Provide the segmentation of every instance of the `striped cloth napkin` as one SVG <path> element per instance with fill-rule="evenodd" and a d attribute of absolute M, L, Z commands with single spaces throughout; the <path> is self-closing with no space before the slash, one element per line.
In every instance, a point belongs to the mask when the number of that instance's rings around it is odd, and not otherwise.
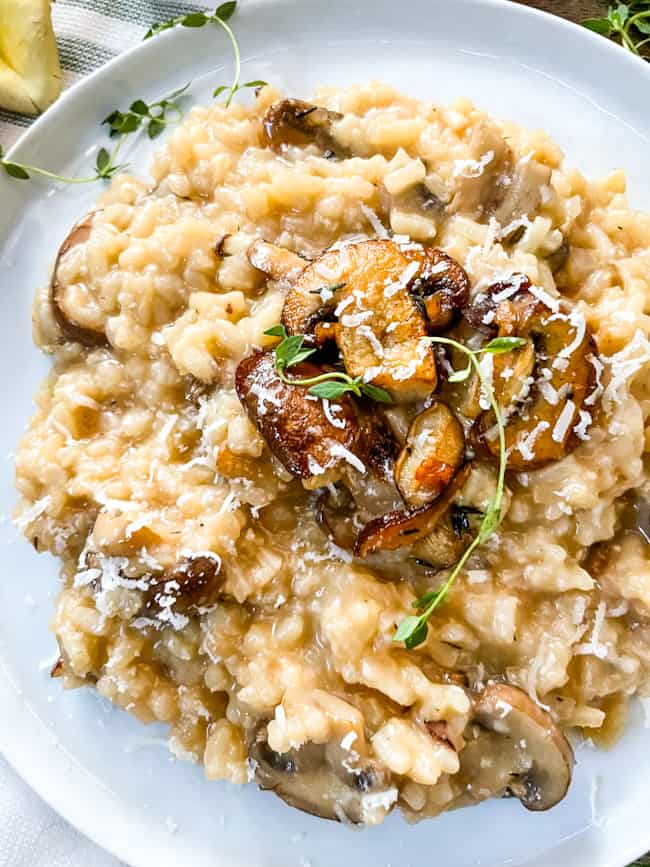
<path fill-rule="evenodd" d="M 58 44 L 65 88 L 96 69 L 120 53 L 141 41 L 144 34 L 150 25 L 193 10 L 211 7 L 217 3 L 188 2 L 172 0 L 60 0 L 52 4 L 53 22 Z M 31 118 L 0 109 L 0 143 L 6 151 L 32 122 Z"/>

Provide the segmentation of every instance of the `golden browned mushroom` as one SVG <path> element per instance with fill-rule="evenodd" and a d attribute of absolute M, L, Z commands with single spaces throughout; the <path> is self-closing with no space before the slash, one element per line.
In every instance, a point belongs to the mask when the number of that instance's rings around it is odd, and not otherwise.
<path fill-rule="evenodd" d="M 508 328 L 512 327 L 512 332 L 529 340 L 535 347 L 535 367 L 528 379 L 529 393 L 520 398 L 521 406 L 506 419 L 505 434 L 509 469 L 520 471 L 535 469 L 562 458 L 580 442 L 575 431 L 577 425 L 591 423 L 591 417 L 584 404 L 595 388 L 595 369 L 589 359 L 597 354 L 595 343 L 581 313 L 558 304 L 555 313 L 525 291 L 520 296 L 508 301 Z M 498 439 L 493 413 L 488 411 L 478 419 L 475 441 L 496 459 L 499 453 Z M 525 370 L 529 362 L 528 355 L 521 360 Z M 503 368 L 500 375 L 503 380 Z"/>
<path fill-rule="evenodd" d="M 460 754 L 459 783 L 465 788 L 460 800 L 465 803 L 483 800 L 488 797 L 510 795 L 517 797 L 528 810 L 543 811 L 555 806 L 566 794 L 571 781 L 574 758 L 571 746 L 550 715 L 533 702 L 522 690 L 508 684 L 492 683 L 475 699 L 473 720 L 480 728 L 476 737 L 468 742 Z"/>
<path fill-rule="evenodd" d="M 397 486 L 407 505 L 415 507 L 424 506 L 433 501 L 449 483 L 455 474 L 463 459 L 465 444 L 462 426 L 446 404 L 438 400 L 425 411 L 416 416 L 410 427 L 405 445 L 397 461 L 395 468 L 395 479 Z"/>
<path fill-rule="evenodd" d="M 296 99 L 285 99 L 273 104 L 267 111 L 263 120 L 264 135 L 268 144 L 275 150 L 280 150 L 285 145 L 305 146 L 314 143 L 328 156 L 344 158 L 350 155 L 348 149 L 340 144 L 336 137 L 335 124 L 343 118 L 342 114 Z"/>
<path fill-rule="evenodd" d="M 294 282 L 308 263 L 305 259 L 286 249 L 260 239 L 256 239 L 247 250 L 247 256 L 251 265 L 265 274 L 272 280 L 290 283 Z"/>
<path fill-rule="evenodd" d="M 277 753 L 267 744 L 265 728 L 261 728 L 249 750 L 255 773 L 255 780 L 261 789 L 270 790 L 291 806 L 321 818 L 361 825 L 381 822 L 390 811 L 397 799 L 397 790 L 391 786 L 390 772 L 376 761 L 344 748 L 337 742 L 326 744 L 309 743 L 285 753 Z"/>
<path fill-rule="evenodd" d="M 408 258 L 421 263 L 421 268 L 410 287 L 411 293 L 421 301 L 426 312 L 428 323 L 428 330 L 432 333 L 436 333 L 449 327 L 455 315 L 466 306 L 469 297 L 470 287 L 468 276 L 460 264 L 441 250 L 436 248 L 423 248 L 421 252 L 413 249 L 403 251 Z"/>
<path fill-rule="evenodd" d="M 450 568 L 456 564 L 475 535 L 470 518 L 481 516 L 477 511 L 452 504 L 442 516 L 430 534 L 412 548 L 411 554 L 420 565 L 430 567 L 435 571 L 446 568 Z"/>
<path fill-rule="evenodd" d="M 84 243 L 89 239 L 94 217 L 94 212 L 85 217 L 74 226 L 60 248 L 55 263 L 50 284 L 50 300 L 56 321 L 65 339 L 90 347 L 110 345 L 103 330 L 97 330 L 80 324 L 75 318 L 75 311 L 71 309 L 60 282 L 59 277 L 59 267 L 66 254 L 76 246 Z"/>
<path fill-rule="evenodd" d="M 448 509 L 467 481 L 471 472 L 471 465 L 467 464 L 459 470 L 444 492 L 433 504 L 418 508 L 393 510 L 369 522 L 358 534 L 354 549 L 357 556 L 364 557 L 378 550 L 393 550 L 406 546 L 416 546 L 433 532 L 442 518 L 448 513 Z"/>
<path fill-rule="evenodd" d="M 280 320 L 290 334 L 306 334 L 319 345 L 333 336 L 338 343 L 347 372 L 352 376 L 363 376 L 366 381 L 384 388 L 396 399 L 411 400 L 427 397 L 434 389 L 437 381 L 435 361 L 427 335 L 427 321 L 409 288 L 425 267 L 424 251 L 410 260 L 392 240 L 370 240 L 327 251 L 304 268 L 287 295 Z"/>
<path fill-rule="evenodd" d="M 336 337 L 347 372 L 352 376 L 361 376 L 369 383 L 385 388 L 395 400 L 414 400 L 426 397 L 435 389 L 437 381 L 435 360 L 430 343 L 427 339 L 427 323 L 408 288 L 421 272 L 423 263 L 409 260 L 392 241 L 374 240 L 352 245 L 337 251 L 339 266 L 338 282 L 344 284 L 335 290 L 337 324 Z"/>
<path fill-rule="evenodd" d="M 159 575 L 155 574 L 148 580 L 149 588 L 146 592 L 146 602 L 144 608 L 145 612 L 151 612 L 158 616 L 166 609 L 183 614 L 196 612 L 201 608 L 214 604 L 218 598 L 225 578 L 222 572 L 222 564 L 218 555 L 199 554 L 195 556 L 185 556 L 176 564 Z"/>
<path fill-rule="evenodd" d="M 327 409 L 323 401 L 308 393 L 307 388 L 283 382 L 276 371 L 274 353 L 269 351 L 257 353 L 244 359 L 238 366 L 236 374 L 236 389 L 239 399 L 275 456 L 293 476 L 304 480 L 323 476 L 328 471 L 327 482 L 333 480 L 330 470 L 339 470 L 347 464 L 360 469 L 366 469 L 361 461 L 353 452 L 361 439 L 361 430 L 354 405 L 348 395 L 330 403 Z M 304 361 L 291 369 L 291 378 L 300 379 L 323 373 L 323 368 Z"/>

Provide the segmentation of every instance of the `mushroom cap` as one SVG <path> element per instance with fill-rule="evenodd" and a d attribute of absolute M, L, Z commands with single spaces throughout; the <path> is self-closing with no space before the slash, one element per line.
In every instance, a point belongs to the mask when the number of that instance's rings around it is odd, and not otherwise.
<path fill-rule="evenodd" d="M 74 321 L 71 312 L 66 310 L 62 293 L 62 288 L 59 280 L 58 271 L 61 261 L 72 248 L 87 241 L 91 232 L 95 212 L 91 212 L 75 224 L 59 249 L 51 277 L 49 295 L 55 319 L 62 333 L 67 340 L 77 342 L 87 347 L 108 346 L 109 343 L 104 332 L 81 325 Z"/>
<path fill-rule="evenodd" d="M 571 781 L 574 758 L 573 751 L 565 736 L 549 714 L 532 701 L 522 690 L 505 683 L 492 683 L 475 699 L 473 720 L 485 730 L 461 752 L 461 765 L 463 776 L 469 779 L 474 796 L 480 799 L 493 795 L 513 794 L 530 811 L 542 811 L 553 807 L 565 796 Z"/>
<path fill-rule="evenodd" d="M 262 790 L 270 790 L 291 806 L 321 818 L 361 825 L 381 822 L 392 808 L 397 798 L 397 790 L 391 786 L 389 771 L 377 762 L 361 756 L 354 751 L 345 750 L 337 743 L 321 744 L 307 743 L 282 755 L 272 750 L 266 741 L 266 731 L 262 727 L 249 750 L 249 756 L 254 762 L 256 782 Z"/>
<path fill-rule="evenodd" d="M 327 156 L 342 158 L 349 156 L 349 151 L 337 141 L 333 126 L 338 121 L 342 119 L 344 115 L 298 99 L 287 98 L 274 103 L 267 111 L 263 120 L 263 129 L 267 143 L 275 150 L 281 150 L 283 145 L 305 146 L 313 143 L 325 151 Z"/>
<path fill-rule="evenodd" d="M 292 475 L 301 479 L 309 479 L 341 465 L 344 459 L 341 455 L 341 448 L 352 451 L 362 435 L 355 406 L 347 394 L 330 404 L 329 419 L 322 401 L 310 395 L 306 387 L 283 382 L 277 373 L 273 351 L 255 353 L 240 362 L 236 374 L 236 390 L 240 401 L 266 441 L 271 451 Z M 291 378 L 302 379 L 323 373 L 323 368 L 308 362 L 303 362 L 290 369 Z"/>
<path fill-rule="evenodd" d="M 404 251 L 407 258 L 420 262 L 423 267 L 410 288 L 411 293 L 420 299 L 425 309 L 428 321 L 428 330 L 433 333 L 439 332 L 450 326 L 454 317 L 468 302 L 470 291 L 470 281 L 465 271 L 459 263 L 443 251 L 436 248 L 422 248 L 422 250 L 408 250 Z"/>

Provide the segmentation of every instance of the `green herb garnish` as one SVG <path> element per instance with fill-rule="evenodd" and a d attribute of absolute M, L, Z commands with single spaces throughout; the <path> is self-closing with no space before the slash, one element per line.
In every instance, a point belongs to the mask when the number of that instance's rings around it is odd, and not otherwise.
<path fill-rule="evenodd" d="M 317 350 L 304 347 L 304 335 L 289 335 L 283 325 L 277 325 L 264 332 L 268 335 L 282 338 L 280 343 L 274 348 L 275 366 L 281 381 L 291 385 L 309 387 L 309 393 L 324 399 L 335 400 L 347 393 L 352 393 L 359 397 L 367 397 L 377 402 L 391 403 L 392 399 L 387 391 L 382 388 L 368 384 L 360 377 L 351 377 L 343 371 L 333 370 L 310 378 L 296 379 L 287 377 L 285 371 L 291 367 L 305 360 L 316 352 Z"/>
<path fill-rule="evenodd" d="M 504 354 L 513 350 L 521 348 L 526 345 L 527 340 L 523 338 L 513 337 L 499 337 L 492 340 L 485 346 L 475 352 L 477 356 L 482 353 L 497 355 Z M 471 360 L 465 368 L 459 371 L 455 371 L 448 376 L 448 381 L 452 383 L 463 382 L 470 376 L 472 368 Z"/>
<path fill-rule="evenodd" d="M 625 48 L 636 55 L 640 55 L 641 51 L 650 41 L 650 0 L 631 0 L 627 3 L 610 4 L 606 16 L 586 19 L 582 22 L 584 26 L 593 31 L 602 35 L 618 39 Z"/>
<path fill-rule="evenodd" d="M 214 13 L 194 12 L 168 19 L 167 21 L 153 25 L 145 34 L 144 39 L 150 38 L 177 26 L 192 28 L 199 28 L 211 24 L 216 24 L 225 32 L 232 46 L 235 60 L 235 74 L 231 85 L 221 85 L 214 90 L 213 98 L 227 92 L 225 107 L 229 107 L 235 94 L 241 89 L 265 86 L 267 82 L 260 80 L 256 80 L 240 83 L 241 69 L 241 59 L 239 47 L 235 35 L 227 22 L 235 13 L 237 6 L 236 0 L 230 0 L 217 7 Z"/>
<path fill-rule="evenodd" d="M 453 347 L 468 357 L 468 371 L 475 370 L 495 415 L 499 439 L 499 466 L 496 490 L 488 505 L 483 517 L 476 536 L 468 546 L 441 588 L 430 592 L 415 601 L 412 606 L 421 613 L 406 617 L 397 627 L 392 640 L 404 643 L 407 649 L 412 649 L 425 642 L 428 632 L 428 621 L 435 610 L 444 600 L 457 577 L 474 551 L 490 537 L 500 523 L 507 460 L 503 417 L 491 386 L 484 378 L 479 363 L 479 352 L 474 351 L 452 339 L 440 337 L 431 337 L 432 342 Z M 526 341 L 519 338 L 497 338 L 485 346 L 482 351 L 496 353 L 500 353 L 525 345 Z"/>
<path fill-rule="evenodd" d="M 106 148 L 101 147 L 96 156 L 95 172 L 92 176 L 84 177 L 70 177 L 58 174 L 36 166 L 5 160 L 2 147 L 0 144 L 0 165 L 7 175 L 18 180 L 28 180 L 35 175 L 61 182 L 72 184 L 86 184 L 102 179 L 108 179 L 126 168 L 126 164 L 118 164 L 116 160 L 124 139 L 124 134 L 117 143 L 113 150 L 109 152 Z"/>
<path fill-rule="evenodd" d="M 180 116 L 180 111 L 175 103 L 181 95 L 185 93 L 190 86 L 189 83 L 159 100 L 150 104 L 141 99 L 134 101 L 127 112 L 115 110 L 104 119 L 101 123 L 109 126 L 111 137 L 133 133 L 140 129 L 142 125 L 146 125 L 149 138 L 153 139 L 160 135 L 170 120 L 167 115 L 170 108 L 175 114 L 172 120 L 178 120 Z"/>
<path fill-rule="evenodd" d="M 170 121 L 168 115 L 170 108 L 180 116 L 180 112 L 175 103 L 190 85 L 183 86 L 159 100 L 150 104 L 141 99 L 134 101 L 126 112 L 115 110 L 101 123 L 109 126 L 111 137 L 120 137 L 112 150 L 102 147 L 97 151 L 94 174 L 86 177 L 72 177 L 61 175 L 39 167 L 5 160 L 0 145 L 0 165 L 10 177 L 20 180 L 28 180 L 35 175 L 70 184 L 84 184 L 112 178 L 115 174 L 126 169 L 129 164 L 116 162 L 119 152 L 127 136 L 138 131 L 142 126 L 146 125 L 149 137 L 153 139 L 159 135 Z"/>

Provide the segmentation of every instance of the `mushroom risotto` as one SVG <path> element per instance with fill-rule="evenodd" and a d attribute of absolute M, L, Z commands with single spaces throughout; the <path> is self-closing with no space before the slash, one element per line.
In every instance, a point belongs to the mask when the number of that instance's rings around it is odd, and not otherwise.
<path fill-rule="evenodd" d="M 55 359 L 17 456 L 18 523 L 35 548 L 61 558 L 63 582 L 52 624 L 61 652 L 53 673 L 67 687 L 90 686 L 143 721 L 168 723 L 173 753 L 203 763 L 209 779 L 256 783 L 300 810 L 356 824 L 375 824 L 398 805 L 412 821 L 494 796 L 515 795 L 530 811 L 552 808 L 568 790 L 574 761 L 569 734 L 609 746 L 621 731 L 631 695 L 650 691 L 650 495 L 645 456 L 649 394 L 650 217 L 628 210 L 621 171 L 595 182 L 564 166 L 560 150 L 545 134 L 494 120 L 463 99 L 448 108 L 421 102 L 376 83 L 344 90 L 322 89 L 311 104 L 283 97 L 267 85 L 252 105 L 195 107 L 155 157 L 150 184 L 122 174 L 62 243 L 50 284 L 37 294 L 34 316 L 35 341 Z"/>

